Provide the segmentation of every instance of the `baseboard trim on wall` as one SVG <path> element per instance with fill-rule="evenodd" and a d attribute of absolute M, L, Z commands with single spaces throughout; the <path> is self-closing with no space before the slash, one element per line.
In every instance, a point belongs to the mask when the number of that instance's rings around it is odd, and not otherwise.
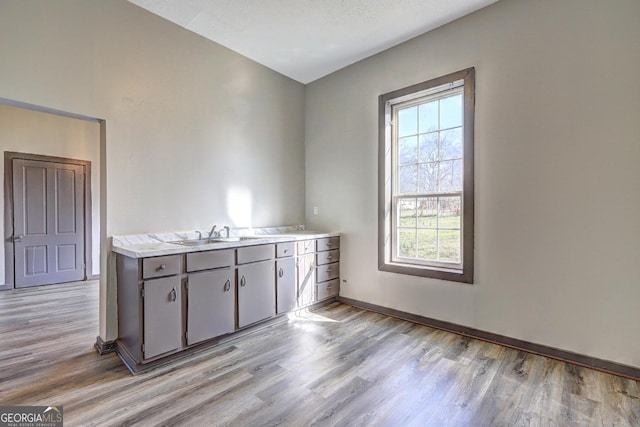
<path fill-rule="evenodd" d="M 95 349 L 97 350 L 100 355 L 103 355 L 114 352 L 116 349 L 116 342 L 114 341 L 106 341 L 106 342 L 99 336 L 96 337 L 96 342 L 94 345 Z"/>
<path fill-rule="evenodd" d="M 88 281 L 99 280 L 100 276 L 99 274 L 91 274 L 93 275 L 88 275 L 86 280 Z"/>
<path fill-rule="evenodd" d="M 435 319 L 409 313 L 349 298 L 340 296 L 336 299 L 342 303 L 378 313 L 460 335 L 485 341 L 539 355 L 589 368 L 635 380 L 640 380 L 640 368 L 630 366 L 572 352 L 505 336 Z"/>

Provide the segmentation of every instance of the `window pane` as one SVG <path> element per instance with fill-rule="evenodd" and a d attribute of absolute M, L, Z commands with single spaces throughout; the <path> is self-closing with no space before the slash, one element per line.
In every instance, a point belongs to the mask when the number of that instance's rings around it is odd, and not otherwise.
<path fill-rule="evenodd" d="M 444 192 L 462 191 L 462 160 L 454 160 L 450 161 L 446 161 L 440 162 L 439 175 L 439 191 Z"/>
<path fill-rule="evenodd" d="M 461 228 L 461 197 L 441 197 L 439 201 L 439 228 L 457 229 Z"/>
<path fill-rule="evenodd" d="M 403 257 L 407 257 L 416 258 L 416 229 L 398 229 L 398 246 L 397 250 L 398 256 Z"/>
<path fill-rule="evenodd" d="M 399 193 L 415 193 L 417 189 L 417 184 L 418 172 L 417 174 L 418 167 L 415 165 L 411 165 L 407 166 L 399 166 Z"/>
<path fill-rule="evenodd" d="M 417 245 L 418 258 L 431 261 L 437 261 L 437 230 L 424 229 L 420 229 L 417 231 L 418 237 L 418 247 Z"/>
<path fill-rule="evenodd" d="M 440 100 L 440 129 L 444 129 L 458 126 L 462 126 L 462 118 L 463 114 L 462 101 L 462 94 L 458 94 L 450 97 L 444 98 Z"/>
<path fill-rule="evenodd" d="M 428 163 L 420 164 L 419 188 L 419 192 L 424 193 L 431 193 L 437 191 L 438 173 L 438 162 L 434 163 Z"/>
<path fill-rule="evenodd" d="M 429 198 L 417 199 L 417 226 L 424 228 L 437 228 L 437 216 L 438 212 L 437 205 L 437 198 L 433 197 Z"/>
<path fill-rule="evenodd" d="M 438 100 L 423 104 L 419 106 L 419 133 L 431 132 L 437 130 L 438 130 Z"/>
<path fill-rule="evenodd" d="M 438 160 L 438 132 L 433 132 L 421 135 L 420 134 L 419 151 L 419 162 L 423 163 L 426 162 L 433 162 Z"/>
<path fill-rule="evenodd" d="M 440 132 L 440 160 L 458 159 L 462 157 L 463 148 L 462 137 L 462 127 L 456 128 Z"/>
<path fill-rule="evenodd" d="M 418 106 L 413 106 L 415 107 L 405 108 L 398 111 L 398 137 L 400 137 L 417 134 L 417 114 Z"/>
<path fill-rule="evenodd" d="M 438 230 L 439 261 L 444 262 L 460 263 L 460 231 L 456 230 Z"/>
<path fill-rule="evenodd" d="M 401 199 L 398 203 L 398 225 L 401 227 L 416 227 L 416 199 Z"/>
<path fill-rule="evenodd" d="M 418 140 L 417 136 L 411 136 L 409 137 L 401 138 L 398 145 L 399 157 L 399 163 L 402 164 L 413 163 L 417 163 L 417 156 Z"/>

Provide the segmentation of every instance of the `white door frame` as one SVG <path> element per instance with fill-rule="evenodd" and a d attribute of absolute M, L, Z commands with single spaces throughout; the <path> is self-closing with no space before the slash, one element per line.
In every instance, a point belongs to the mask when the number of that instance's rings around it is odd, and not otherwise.
<path fill-rule="evenodd" d="M 85 236 L 84 249 L 85 280 L 92 275 L 92 230 L 91 189 L 91 161 L 24 153 L 12 152 L 5 151 L 4 156 L 4 178 L 5 182 L 4 205 L 5 273 L 5 285 L 0 284 L 0 290 L 11 289 L 15 288 L 14 246 L 12 241 L 12 237 L 14 233 L 13 220 L 13 208 L 14 204 L 13 195 L 13 160 L 18 159 L 39 161 L 78 165 L 83 166 L 85 175 L 84 201 L 85 205 L 84 207 L 85 225 L 84 232 Z"/>

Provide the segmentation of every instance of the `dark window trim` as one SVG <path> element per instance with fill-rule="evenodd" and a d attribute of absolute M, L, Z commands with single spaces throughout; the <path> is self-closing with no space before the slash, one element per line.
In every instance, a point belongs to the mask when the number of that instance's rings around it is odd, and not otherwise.
<path fill-rule="evenodd" d="M 475 68 L 472 67 L 424 82 L 387 93 L 379 96 L 379 115 L 378 132 L 379 138 L 378 169 L 378 270 L 390 272 L 472 284 L 474 277 L 474 127 L 475 93 Z M 390 201 L 391 189 L 389 183 L 391 163 L 388 153 L 390 148 L 391 135 L 386 124 L 389 119 L 390 109 L 387 103 L 392 100 L 459 80 L 464 80 L 464 161 L 463 168 L 464 172 L 463 193 L 463 267 L 461 271 L 457 271 L 440 268 L 411 265 L 391 262 L 390 250 L 391 226 L 391 205 Z"/>

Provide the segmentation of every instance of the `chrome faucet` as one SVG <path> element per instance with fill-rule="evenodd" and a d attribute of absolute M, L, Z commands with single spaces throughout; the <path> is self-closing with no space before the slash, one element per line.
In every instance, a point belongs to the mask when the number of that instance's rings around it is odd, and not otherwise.
<path fill-rule="evenodd" d="M 223 227 L 226 232 L 226 238 L 229 238 L 230 236 L 230 227 L 226 226 Z M 222 237 L 222 231 L 221 229 L 218 233 L 218 236 L 221 237 Z"/>
<path fill-rule="evenodd" d="M 202 240 L 202 232 L 198 230 L 194 231 L 197 233 L 199 237 L 198 236 L 198 240 Z"/>
<path fill-rule="evenodd" d="M 215 230 L 217 226 L 218 225 L 213 225 L 213 226 L 210 231 L 208 237 L 210 240 L 213 237 L 217 236 Z"/>

